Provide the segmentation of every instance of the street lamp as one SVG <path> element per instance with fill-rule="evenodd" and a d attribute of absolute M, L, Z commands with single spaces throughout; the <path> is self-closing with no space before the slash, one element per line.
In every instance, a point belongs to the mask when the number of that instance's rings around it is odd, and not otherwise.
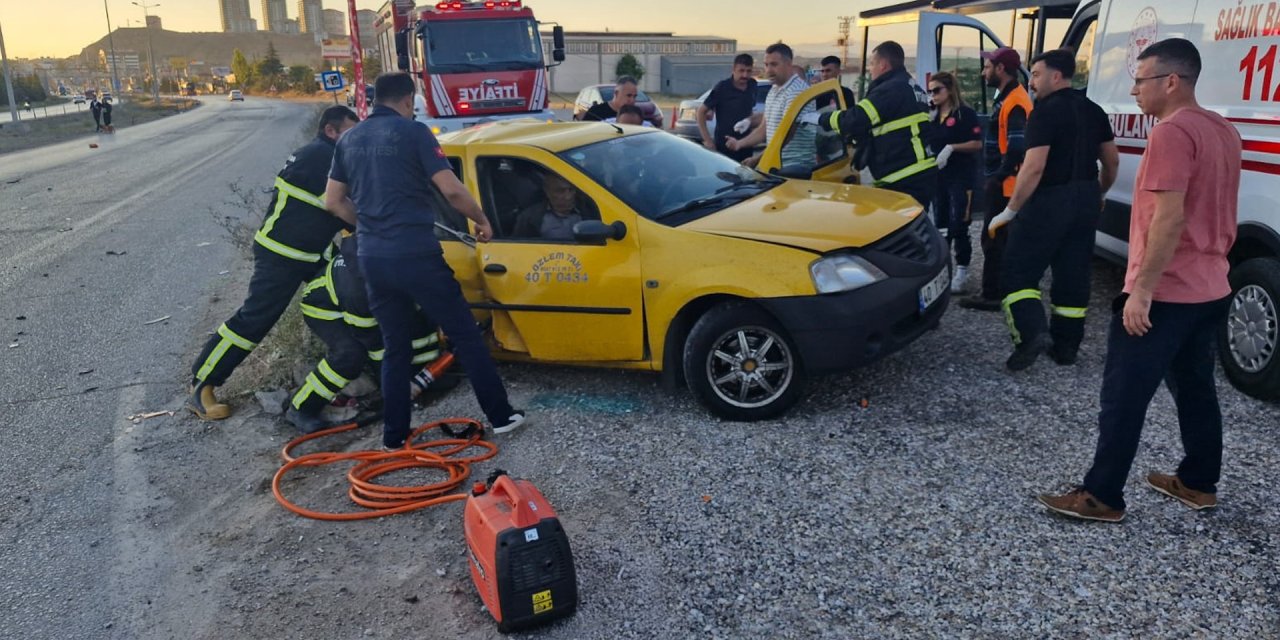
<path fill-rule="evenodd" d="M 104 11 L 108 26 L 108 32 L 109 46 L 111 54 L 111 68 L 113 80 L 112 87 L 112 92 L 118 94 L 121 88 L 118 74 L 116 53 L 114 47 L 113 31 L 111 25 L 107 0 L 103 0 L 104 4 Z"/>
<path fill-rule="evenodd" d="M 145 2 L 137 2 L 135 1 L 131 4 L 141 7 L 144 11 L 144 27 L 146 28 L 148 36 L 148 51 L 153 82 L 153 99 L 158 102 L 159 83 L 159 79 L 157 74 L 152 43 L 152 31 L 147 21 L 149 9 L 160 6 L 158 3 L 154 4 L 148 4 Z"/>

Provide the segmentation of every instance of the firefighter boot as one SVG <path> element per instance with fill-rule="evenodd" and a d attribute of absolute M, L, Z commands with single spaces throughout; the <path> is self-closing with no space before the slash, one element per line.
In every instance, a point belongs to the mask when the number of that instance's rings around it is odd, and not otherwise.
<path fill-rule="evenodd" d="M 231 411 L 228 405 L 218 402 L 214 394 L 214 386 L 198 383 L 193 386 L 191 394 L 188 399 L 186 406 L 202 420 L 221 420 L 229 417 Z"/>

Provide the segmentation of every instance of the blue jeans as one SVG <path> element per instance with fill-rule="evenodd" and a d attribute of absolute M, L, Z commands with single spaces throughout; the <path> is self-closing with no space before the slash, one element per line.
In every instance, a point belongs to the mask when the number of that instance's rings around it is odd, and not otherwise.
<path fill-rule="evenodd" d="M 501 426 L 506 424 L 514 412 L 493 360 L 453 272 L 439 253 L 408 257 L 393 257 L 358 256 L 365 279 L 371 310 L 378 322 L 383 336 L 385 353 L 382 365 L 382 384 L 384 420 L 383 445 L 393 447 L 400 446 L 408 436 L 411 404 L 409 382 L 413 374 L 411 361 L 416 315 L 415 304 L 430 317 L 436 320 L 447 336 L 451 349 L 466 372 L 481 408 L 492 425 Z"/>
<path fill-rule="evenodd" d="M 954 247 L 956 266 L 970 266 L 972 254 L 972 244 L 969 236 L 970 210 L 972 191 L 970 187 L 962 182 L 944 182 L 940 184 L 934 199 L 935 224 L 938 228 L 947 230 L 947 242 Z"/>
<path fill-rule="evenodd" d="M 1216 333 L 1227 313 L 1230 297 L 1208 303 L 1184 304 L 1153 302 L 1149 316 L 1152 327 L 1144 337 L 1130 336 L 1123 327 L 1121 311 L 1128 295 L 1119 296 L 1113 305 L 1101 397 L 1099 436 L 1092 468 L 1085 477 L 1083 485 L 1096 498 L 1112 508 L 1124 509 L 1123 489 L 1136 452 L 1148 405 L 1163 379 L 1175 400 L 1185 456 L 1176 471 L 1183 484 L 1194 490 L 1215 494 L 1220 475 L 1222 452 L 1222 418 L 1216 392 L 1214 354 Z"/>

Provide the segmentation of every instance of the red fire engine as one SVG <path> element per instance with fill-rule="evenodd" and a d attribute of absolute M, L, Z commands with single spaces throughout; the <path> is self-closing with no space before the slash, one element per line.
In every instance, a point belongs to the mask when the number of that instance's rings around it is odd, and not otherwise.
<path fill-rule="evenodd" d="M 384 5 L 375 26 L 384 69 L 400 69 L 414 76 L 419 94 L 415 108 L 417 119 L 430 125 L 435 133 L 444 133 L 492 120 L 527 117 L 552 119 L 556 116 L 548 109 L 548 77 L 541 35 L 533 11 L 520 0 L 487 0 L 453 1 L 415 7 L 403 0 L 392 0 Z M 554 63 L 564 61 L 564 30 L 556 25 L 552 31 Z"/>

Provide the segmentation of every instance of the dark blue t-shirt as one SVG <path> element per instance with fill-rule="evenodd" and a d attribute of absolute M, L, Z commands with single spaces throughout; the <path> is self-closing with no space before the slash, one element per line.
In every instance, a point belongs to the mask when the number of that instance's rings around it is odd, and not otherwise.
<path fill-rule="evenodd" d="M 426 125 L 404 117 L 387 106 L 378 105 L 367 119 L 345 133 L 336 144 L 329 178 L 345 183 L 357 210 L 357 229 L 359 254 L 364 256 L 395 257 L 416 256 L 442 252 L 434 231 L 435 212 L 432 207 L 431 179 L 438 171 L 452 170 L 444 152 Z"/>

